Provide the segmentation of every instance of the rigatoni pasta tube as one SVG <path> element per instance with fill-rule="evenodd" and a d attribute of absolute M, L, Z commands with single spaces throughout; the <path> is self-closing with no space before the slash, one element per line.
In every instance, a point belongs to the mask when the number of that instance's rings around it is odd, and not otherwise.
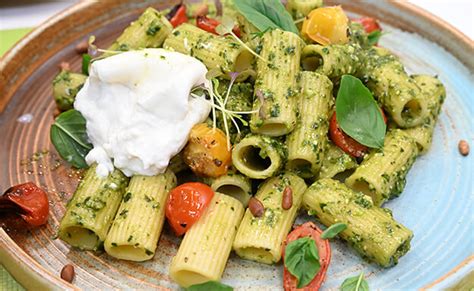
<path fill-rule="evenodd" d="M 209 281 L 219 281 L 221 277 L 230 254 L 237 228 L 242 218 L 244 211 L 242 204 L 237 200 L 229 196 L 216 192 L 211 202 L 208 207 L 197 222 L 187 231 L 175 257 L 173 257 L 170 267 L 170 275 L 173 280 L 177 282 L 180 286 L 184 287 Z"/>
<path fill-rule="evenodd" d="M 288 157 L 286 165 L 287 169 L 293 171 L 302 177 L 309 178 L 317 175 L 320 170 L 327 144 L 327 134 L 329 125 L 328 120 L 329 113 L 332 103 L 332 83 L 326 76 L 312 72 L 301 72 L 299 77 L 301 90 L 297 98 L 299 117 L 299 121 L 296 127 L 287 137 Z"/>
<path fill-rule="evenodd" d="M 407 253 L 410 248 L 410 243 L 413 233 L 408 229 L 393 219 L 388 209 L 384 209 L 374 206 L 370 197 L 358 192 L 352 190 L 345 185 L 337 181 L 330 179 L 321 179 L 310 186 L 303 195 L 303 206 L 308 209 L 310 214 L 315 214 L 320 222 L 328 227 L 333 224 L 338 223 L 345 223 L 348 227 L 338 235 L 346 241 L 364 258 L 376 263 L 383 267 L 387 267 L 397 264 L 400 257 Z"/>
<path fill-rule="evenodd" d="M 372 197 L 373 201 L 376 206 L 380 206 L 386 201 L 398 196 L 404 189 L 406 182 L 406 175 L 414 162 L 418 154 L 418 147 L 414 140 L 406 133 L 402 130 L 398 129 L 393 129 L 385 137 L 384 147 L 380 150 L 375 150 L 365 157 L 360 166 L 356 168 L 355 172 L 345 180 L 346 185 L 353 189 L 364 193 Z"/>
<path fill-rule="evenodd" d="M 171 170 L 167 170 L 164 174 L 160 174 L 156 176 L 133 176 L 126 190 L 121 204 L 104 244 L 105 249 L 108 254 L 116 258 L 134 261 L 144 261 L 152 258 L 154 254 L 163 225 L 165 216 L 165 206 L 168 193 L 172 188 L 176 186 L 176 178 Z"/>
<path fill-rule="evenodd" d="M 296 124 L 296 104 L 295 100 L 296 92 L 296 77 L 300 67 L 300 60 L 301 50 L 304 43 L 299 36 L 291 32 L 276 29 L 269 32 L 265 33 L 258 47 L 261 58 L 257 60 L 257 78 L 254 92 L 255 96 L 253 108 L 259 112 L 252 114 L 250 125 L 253 133 L 263 134 L 271 136 L 281 136 L 287 134 L 293 130 Z"/>
<path fill-rule="evenodd" d="M 184 23 L 176 28 L 166 40 L 163 46 L 165 49 L 172 50 L 194 57 L 203 62 L 209 70 L 217 69 L 224 74 L 231 72 L 242 72 L 251 68 L 253 60 L 252 56 L 244 47 L 229 36 L 218 36 L 205 31 L 191 24 Z"/>
<path fill-rule="evenodd" d="M 287 3 L 286 8 L 295 20 L 298 20 L 307 16 L 311 11 L 315 9 L 323 6 L 323 0 L 288 0 Z"/>
<path fill-rule="evenodd" d="M 338 147 L 331 142 L 328 142 L 328 146 L 326 151 L 324 157 L 319 175 L 319 178 L 331 178 L 335 176 L 340 173 L 353 169 L 357 167 L 357 163 L 355 159 L 343 151 Z"/>
<path fill-rule="evenodd" d="M 244 207 L 247 207 L 249 201 L 252 194 L 251 182 L 249 178 L 233 171 L 229 171 L 228 173 L 217 178 L 212 180 L 210 184 L 211 187 L 215 192 L 219 192 L 230 196 L 235 198 L 241 202 Z"/>
<path fill-rule="evenodd" d="M 234 146 L 232 153 L 232 162 L 235 168 L 243 174 L 252 179 L 265 179 L 272 176 L 280 170 L 283 165 L 284 158 L 286 153 L 283 144 L 274 138 L 262 135 L 251 135 L 253 134 L 247 136 Z"/>
<path fill-rule="evenodd" d="M 304 180 L 293 173 L 288 172 L 281 175 L 269 179 L 262 184 L 255 196 L 263 205 L 265 209 L 264 214 L 260 217 L 254 217 L 248 208 L 239 227 L 233 246 L 235 252 L 242 258 L 268 264 L 277 263 L 281 258 L 282 245 L 295 220 L 302 198 L 303 193 L 307 188 Z M 282 206 L 283 193 L 288 186 L 291 189 L 293 201 L 291 208 L 284 210 Z"/>
<path fill-rule="evenodd" d="M 117 51 L 125 51 L 134 50 L 142 48 L 156 48 L 161 47 L 165 39 L 170 35 L 173 28 L 165 16 L 153 8 L 149 7 L 145 11 L 136 21 L 132 22 L 109 48 L 108 50 Z"/>
<path fill-rule="evenodd" d="M 307 45 L 303 50 L 301 59 L 304 70 L 317 72 L 325 75 L 332 79 L 339 79 L 342 75 L 347 74 L 353 75 L 357 73 L 363 65 L 362 59 L 361 47 L 355 44 L 349 44 L 345 45 L 329 45 L 325 46 L 317 45 Z"/>
<path fill-rule="evenodd" d="M 64 241 L 75 247 L 86 250 L 97 250 L 102 244 L 105 239 L 123 196 L 126 187 L 128 183 L 128 179 L 123 173 L 116 169 L 105 178 L 99 177 L 96 173 L 96 165 L 89 167 L 84 178 L 80 183 L 68 205 L 66 212 L 60 223 L 58 237 Z"/>
<path fill-rule="evenodd" d="M 373 48 L 368 51 L 366 56 L 367 64 L 362 74 L 362 78 L 367 80 L 367 85 L 369 89 L 373 91 L 374 95 L 382 105 L 385 110 L 392 118 L 399 127 L 408 128 L 423 124 L 430 113 L 428 106 L 428 102 L 425 97 L 420 88 L 414 80 L 408 76 L 401 62 L 394 56 L 381 49 Z"/>
<path fill-rule="evenodd" d="M 446 91 L 444 86 L 437 78 L 426 75 L 416 75 L 412 77 L 421 89 L 423 93 L 428 101 L 428 107 L 430 111 L 430 114 L 425 123 L 419 126 L 411 128 L 405 130 L 407 134 L 411 136 L 416 142 L 420 151 L 420 155 L 426 153 L 429 149 L 431 145 L 434 128 L 443 103 L 446 97 Z"/>

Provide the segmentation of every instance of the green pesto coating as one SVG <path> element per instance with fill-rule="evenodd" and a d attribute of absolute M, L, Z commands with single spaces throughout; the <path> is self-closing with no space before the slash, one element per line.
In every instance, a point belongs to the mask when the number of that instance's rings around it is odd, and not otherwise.
<path fill-rule="evenodd" d="M 322 224 L 328 227 L 333 224 L 338 223 L 345 223 L 348 227 L 338 235 L 358 252 L 364 259 L 378 264 L 383 267 L 389 267 L 397 264 L 400 257 L 407 253 L 410 248 L 410 243 L 413 233 L 404 226 L 394 220 L 389 210 L 374 206 L 370 197 L 358 192 L 352 190 L 345 185 L 337 181 L 330 179 L 320 179 L 309 187 L 303 195 L 303 206 L 307 209 L 310 214 L 314 214 Z"/>
<path fill-rule="evenodd" d="M 56 103 L 57 107 L 60 111 L 66 111 L 72 109 L 75 98 L 80 89 L 82 88 L 88 76 L 81 74 L 68 72 L 70 71 L 63 70 L 57 75 L 53 81 L 53 96 Z"/>

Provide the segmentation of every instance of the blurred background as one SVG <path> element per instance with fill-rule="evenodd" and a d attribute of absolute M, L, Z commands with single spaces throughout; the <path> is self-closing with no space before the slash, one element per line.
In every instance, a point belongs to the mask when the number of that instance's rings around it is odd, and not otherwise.
<path fill-rule="evenodd" d="M 21 37 L 33 28 L 52 16 L 64 9 L 81 0 L 0 0 L 0 56 Z M 474 0 L 410 0 L 409 2 L 414 4 L 422 8 L 443 19 L 454 26 L 472 39 L 474 39 Z M 82 0 L 85 1 L 95 1 L 93 0 Z M 355 0 L 359 2 L 364 0 Z"/>

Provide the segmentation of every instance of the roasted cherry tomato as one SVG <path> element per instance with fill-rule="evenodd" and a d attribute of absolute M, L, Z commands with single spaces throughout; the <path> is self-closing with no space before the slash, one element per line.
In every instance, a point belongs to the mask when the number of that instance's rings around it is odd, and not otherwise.
<path fill-rule="evenodd" d="M 0 198 L 0 211 L 12 211 L 18 214 L 29 224 L 33 226 L 39 226 L 44 224 L 47 222 L 49 210 L 49 204 L 47 195 L 45 191 L 34 184 L 34 183 L 30 182 L 18 185 L 9 188 Z"/>
<path fill-rule="evenodd" d="M 336 112 L 334 112 L 331 118 L 330 122 L 329 133 L 330 137 L 334 144 L 340 148 L 345 152 L 350 155 L 354 157 L 359 158 L 363 157 L 368 151 L 368 147 L 364 146 L 348 135 L 342 131 L 338 124 L 336 116 Z M 387 123 L 387 119 L 382 109 L 380 109 L 383 118 L 385 123 Z"/>
<path fill-rule="evenodd" d="M 227 144 L 227 140 L 226 136 L 222 130 L 215 128 L 204 123 L 194 126 L 190 132 L 188 144 L 186 146 L 183 153 L 183 157 L 184 161 L 196 175 L 215 178 L 225 174 L 227 171 L 231 163 L 231 152 Z"/>
<path fill-rule="evenodd" d="M 302 34 L 304 38 L 318 43 L 323 45 L 334 44 L 343 44 L 348 42 L 347 32 L 348 28 L 348 18 L 340 6 L 335 6 L 331 7 L 323 7 L 312 10 L 305 19 L 302 26 Z"/>
<path fill-rule="evenodd" d="M 364 28 L 365 32 L 370 33 L 377 30 L 382 31 L 381 27 L 377 20 L 373 18 L 369 17 L 363 17 L 356 19 L 352 20 L 352 21 L 360 23 Z"/>
<path fill-rule="evenodd" d="M 309 237 L 313 239 L 317 245 L 320 261 L 321 268 L 312 281 L 304 288 L 297 289 L 297 279 L 284 267 L 284 274 L 283 283 L 285 291 L 301 290 L 308 291 L 317 291 L 325 280 L 327 270 L 331 259 L 331 251 L 329 241 L 320 237 L 322 232 L 313 222 L 307 222 L 297 227 L 288 235 L 284 244 L 282 257 L 284 258 L 286 246 L 293 241 L 303 237 Z"/>
<path fill-rule="evenodd" d="M 206 17 L 208 16 L 200 15 L 202 16 L 197 16 L 196 21 L 196 26 L 208 32 L 218 35 L 215 28 L 221 24 L 218 20 L 210 18 Z M 235 26 L 233 30 L 232 30 L 235 35 L 240 38 L 241 34 L 239 26 Z"/>
<path fill-rule="evenodd" d="M 168 20 L 169 20 L 173 27 L 176 27 L 188 21 L 188 18 L 186 12 L 186 7 L 185 5 L 181 3 L 173 7 L 173 8 L 166 16 Z"/>
<path fill-rule="evenodd" d="M 167 201 L 166 208 L 166 216 L 168 221 L 176 235 L 181 236 L 200 218 L 202 214 L 209 205 L 214 195 L 214 191 L 208 186 L 202 183 L 194 182 L 190 182 L 178 186 L 170 191 Z"/>

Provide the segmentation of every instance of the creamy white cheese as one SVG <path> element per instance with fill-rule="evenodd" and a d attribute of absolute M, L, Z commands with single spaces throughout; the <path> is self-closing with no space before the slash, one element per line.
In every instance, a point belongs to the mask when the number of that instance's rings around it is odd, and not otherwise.
<path fill-rule="evenodd" d="M 116 167 L 128 176 L 139 175 L 154 175 L 164 172 L 171 158 L 183 148 L 187 141 L 190 130 L 195 124 L 205 121 L 210 111 L 210 105 L 202 98 L 191 97 L 190 92 L 193 87 L 207 83 L 205 76 L 207 72 L 206 66 L 196 59 L 186 55 L 161 49 L 147 49 L 143 50 L 126 52 L 93 62 L 90 69 L 90 75 L 75 99 L 74 107 L 85 117 L 88 136 L 94 147 L 85 158 L 88 164 L 98 163 L 97 174 L 104 177 Z"/>

